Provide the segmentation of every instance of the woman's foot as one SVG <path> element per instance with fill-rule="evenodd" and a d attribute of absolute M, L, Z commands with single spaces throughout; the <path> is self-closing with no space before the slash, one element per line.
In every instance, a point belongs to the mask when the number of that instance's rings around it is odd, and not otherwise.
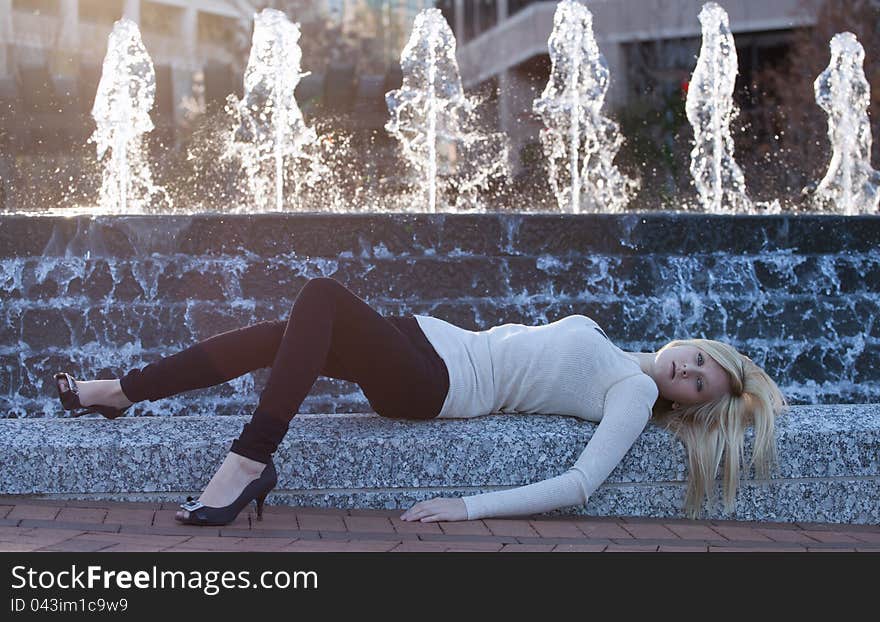
<path fill-rule="evenodd" d="M 259 478 L 266 466 L 266 465 L 251 459 L 229 452 L 221 465 L 198 500 L 207 507 L 222 507 L 231 504 L 242 492 L 249 483 Z M 189 511 L 181 510 L 176 513 L 177 517 L 185 519 L 189 516 Z"/>
<path fill-rule="evenodd" d="M 108 406 L 120 409 L 130 406 L 132 402 L 126 397 L 121 388 L 119 379 L 107 380 L 81 381 L 74 378 L 78 391 L 80 404 L 84 407 L 99 405 Z M 69 388 L 65 380 L 59 380 L 61 390 L 65 391 Z"/>

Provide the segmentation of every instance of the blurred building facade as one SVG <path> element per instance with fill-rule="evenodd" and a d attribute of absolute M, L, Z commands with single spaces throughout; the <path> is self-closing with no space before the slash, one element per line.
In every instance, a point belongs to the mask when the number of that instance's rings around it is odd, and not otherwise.
<path fill-rule="evenodd" d="M 370 113 L 364 123 L 381 126 L 381 110 L 374 110 L 376 101 L 384 102 L 384 87 L 396 88 L 395 69 L 417 13 L 434 5 L 432 0 L 0 0 L 0 141 L 8 152 L 60 152 L 72 143 L 81 145 L 94 129 L 90 115 L 113 22 L 125 16 L 139 24 L 143 41 L 154 63 L 157 83 L 155 104 L 151 115 L 156 126 L 155 134 L 170 141 L 192 113 L 222 105 L 229 93 L 241 94 L 243 71 L 247 60 L 254 12 L 269 6 L 283 11 L 294 21 L 324 20 L 329 27 L 358 39 L 367 49 L 323 59 L 324 66 L 303 67 L 314 74 L 296 91 L 336 100 L 336 109 L 350 114 L 362 110 Z M 361 91 L 373 104 L 360 106 L 356 100 Z"/>
<path fill-rule="evenodd" d="M 363 9 L 374 12 L 378 17 L 371 33 L 375 39 L 381 43 L 381 54 L 386 65 L 394 65 L 399 59 L 400 54 L 409 38 L 416 15 L 422 10 L 435 6 L 435 0 L 336 0 L 337 4 L 341 3 L 343 7 L 340 16 L 346 30 L 364 29 L 362 17 L 365 13 Z"/>
<path fill-rule="evenodd" d="M 267 5 L 283 10 L 295 21 L 324 20 L 362 46 L 323 58 L 324 66 L 303 67 L 313 73 L 296 93 L 320 98 L 327 108 L 350 116 L 353 124 L 380 129 L 385 120 L 384 94 L 400 84 L 398 61 L 419 11 L 435 6 L 441 10 L 456 35 L 459 67 L 465 89 L 484 89 L 489 94 L 498 128 L 511 136 L 514 171 L 519 169 L 519 149 L 536 139 L 540 127 L 530 107 L 546 85 L 551 66 L 547 48 L 557 1 L 527 0 L 111 0 L 0 0 L 0 138 L 6 149 L 14 151 L 57 150 L 73 142 L 82 144 L 94 128 L 89 115 L 100 76 L 107 39 L 114 21 L 124 16 L 137 22 L 155 66 L 158 92 L 152 116 L 158 132 L 171 138 L 192 110 L 221 105 L 229 93 L 240 93 L 254 12 Z M 596 38 L 612 72 L 606 107 L 612 110 L 650 92 L 660 96 L 689 80 L 701 42 L 698 15 L 704 0 L 607 0 L 586 2 L 593 14 Z M 724 2 L 737 43 L 742 76 L 784 53 L 792 31 L 814 24 L 816 0 L 729 0 Z"/>
<path fill-rule="evenodd" d="M 156 72 L 157 94 L 152 116 L 158 131 L 173 136 L 173 128 L 184 122 L 187 109 L 221 101 L 240 84 L 241 56 L 252 18 L 252 8 L 248 2 L 233 0 L 0 0 L 0 118 L 9 148 L 15 151 L 53 151 L 76 141 L 84 141 L 93 129 L 90 114 L 101 73 L 108 37 L 116 20 L 126 17 L 139 24 L 145 46 L 152 58 Z"/>
<path fill-rule="evenodd" d="M 469 90 L 482 86 L 495 93 L 497 126 L 511 137 L 512 169 L 521 170 L 519 151 L 525 144 L 537 138 L 541 126 L 532 112 L 532 103 L 546 86 L 551 70 L 548 43 L 558 2 L 533 0 L 438 0 L 437 4 L 456 35 L 458 61 L 464 87 Z M 599 47 L 610 67 L 610 84 L 605 107 L 611 110 L 624 106 L 637 97 L 668 95 L 670 90 L 681 89 L 690 78 L 700 49 L 701 31 L 698 16 L 705 0 L 604 0 L 583 2 L 592 10 L 594 30 Z M 731 29 L 736 39 L 741 79 L 784 54 L 794 31 L 815 24 L 818 2 L 809 0 L 726 0 L 721 3 L 729 15 Z"/>
<path fill-rule="evenodd" d="M 416 16 L 423 10 L 434 7 L 436 0 L 276 0 L 272 5 L 283 10 L 295 21 L 306 23 L 324 20 L 336 39 L 330 49 L 309 65 L 310 75 L 303 78 L 297 90 L 297 97 L 304 112 L 312 111 L 315 103 L 322 112 L 335 115 L 335 126 L 354 131 L 382 132 L 388 117 L 385 94 L 401 85 L 400 56 L 411 35 Z"/>

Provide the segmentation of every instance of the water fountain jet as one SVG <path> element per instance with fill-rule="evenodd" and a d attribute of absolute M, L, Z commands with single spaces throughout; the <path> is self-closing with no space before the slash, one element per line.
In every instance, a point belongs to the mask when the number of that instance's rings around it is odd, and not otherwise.
<path fill-rule="evenodd" d="M 751 210 L 752 204 L 746 193 L 744 175 L 734 159 L 734 146 L 729 125 L 738 112 L 732 98 L 737 72 L 737 55 L 733 36 L 730 30 L 728 16 L 722 7 L 712 1 L 703 6 L 699 16 L 702 28 L 702 44 L 697 64 L 688 88 L 686 103 L 687 117 L 694 130 L 694 145 L 691 155 L 690 169 L 703 209 L 711 213 L 723 213 L 730 210 L 747 212 Z"/>
<path fill-rule="evenodd" d="M 854 34 L 846 32 L 835 35 L 830 42 L 831 59 L 827 68 L 817 78 L 814 87 L 817 104 L 828 114 L 828 135 L 833 151 L 828 170 L 816 188 L 813 198 L 817 208 L 849 214 L 876 212 L 880 198 L 880 173 L 871 167 L 872 134 L 868 112 L 870 104 L 870 88 L 864 72 L 864 50 Z"/>
<path fill-rule="evenodd" d="M 152 207 L 154 200 L 161 197 L 167 207 L 171 207 L 171 200 L 162 188 L 154 184 L 143 141 L 145 135 L 154 128 L 149 112 L 154 104 L 156 85 L 153 63 L 141 39 L 139 28 L 135 22 L 124 18 L 115 23 L 108 40 L 108 46 L 94 103 L 91 113 L 97 126 L 89 141 L 96 144 L 98 159 L 104 161 L 99 203 L 100 211 L 122 213 L 142 213 Z"/>
<path fill-rule="evenodd" d="M 283 12 L 267 8 L 254 16 L 254 29 L 250 53 L 244 76 L 244 95 L 240 101 L 230 94 L 227 110 L 233 118 L 233 129 L 223 158 L 239 160 L 245 175 L 245 182 L 250 198 L 258 209 L 266 210 L 272 203 L 270 197 L 273 193 L 275 211 L 282 211 L 284 205 L 285 159 L 305 160 L 305 165 L 297 169 L 304 174 L 303 179 L 292 180 L 299 186 L 301 182 L 312 187 L 327 169 L 309 150 L 317 141 L 317 133 L 306 125 L 294 95 L 301 78 L 307 76 L 310 72 L 301 73 L 300 65 L 302 54 L 298 41 L 300 37 L 299 25 L 290 21 Z"/>
<path fill-rule="evenodd" d="M 422 175 L 428 191 L 427 212 L 437 212 L 437 188 L 452 187 L 457 193 L 455 207 L 462 211 L 475 211 L 478 191 L 486 188 L 490 180 L 509 175 L 507 137 L 486 132 L 476 126 L 475 109 L 477 104 L 464 94 L 455 53 L 455 37 L 439 9 L 425 9 L 417 15 L 410 38 L 401 55 L 403 82 L 401 88 L 386 93 L 386 102 L 391 118 L 384 127 L 400 144 L 404 158 Z"/>
<path fill-rule="evenodd" d="M 552 66 L 550 79 L 541 97 L 534 101 L 533 109 L 546 125 L 540 135 L 544 153 L 548 160 L 549 180 L 560 208 L 579 214 L 583 207 L 600 212 L 618 212 L 624 209 L 639 186 L 639 182 L 620 173 L 612 162 L 623 142 L 617 123 L 600 113 L 608 87 L 609 73 L 608 65 L 595 40 L 592 15 L 587 7 L 572 0 L 564 0 L 558 5 L 554 18 L 554 28 L 548 43 Z M 563 172 L 566 162 L 568 173 L 567 181 Z"/>

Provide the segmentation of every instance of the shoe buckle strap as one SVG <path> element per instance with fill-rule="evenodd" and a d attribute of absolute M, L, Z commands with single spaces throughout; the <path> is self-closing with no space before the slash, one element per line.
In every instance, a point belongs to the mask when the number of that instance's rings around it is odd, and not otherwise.
<path fill-rule="evenodd" d="M 60 372 L 56 377 L 56 381 L 63 379 L 67 386 L 67 391 L 61 391 L 60 386 L 58 388 L 60 393 L 67 393 L 69 392 L 78 395 L 78 389 L 77 385 L 75 381 L 71 375 L 65 372 Z"/>
<path fill-rule="evenodd" d="M 180 505 L 181 508 L 190 512 L 193 512 L 198 509 L 205 506 L 200 502 L 196 500 L 192 500 Z"/>

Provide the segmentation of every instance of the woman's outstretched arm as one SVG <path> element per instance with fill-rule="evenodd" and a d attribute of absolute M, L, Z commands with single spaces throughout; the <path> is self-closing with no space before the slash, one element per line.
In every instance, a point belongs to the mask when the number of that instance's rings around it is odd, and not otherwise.
<path fill-rule="evenodd" d="M 520 516 L 535 514 L 573 505 L 584 505 L 592 494 L 610 474 L 623 458 L 645 427 L 651 416 L 651 408 L 658 395 L 655 383 L 645 374 L 638 374 L 622 380 L 609 389 L 606 395 L 603 416 L 589 442 L 574 465 L 561 475 L 528 485 L 511 489 L 463 497 L 459 499 L 435 499 L 417 504 L 403 515 L 418 518 L 420 506 L 429 510 L 436 505 L 435 514 L 427 513 L 425 520 L 471 520 L 489 517 Z M 455 518 L 458 501 L 463 502 L 462 518 Z"/>

